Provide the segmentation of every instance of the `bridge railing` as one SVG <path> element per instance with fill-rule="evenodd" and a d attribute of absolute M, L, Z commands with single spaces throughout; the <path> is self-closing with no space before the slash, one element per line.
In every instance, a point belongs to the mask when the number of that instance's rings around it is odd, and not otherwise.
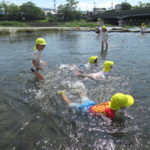
<path fill-rule="evenodd" d="M 133 13 L 137 13 L 141 12 L 142 13 L 143 12 L 150 11 L 150 7 L 148 8 L 142 8 L 136 9 L 126 10 L 116 11 L 112 10 L 114 11 L 108 11 L 100 13 L 94 14 L 92 15 L 99 15 L 97 14 L 106 15 L 111 14 L 112 15 L 116 15 L 120 14 L 118 15 L 125 14 Z"/>

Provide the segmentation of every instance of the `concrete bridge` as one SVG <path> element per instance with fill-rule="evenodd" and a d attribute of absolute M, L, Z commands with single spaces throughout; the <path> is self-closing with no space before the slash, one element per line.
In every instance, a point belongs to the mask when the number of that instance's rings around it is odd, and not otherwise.
<path fill-rule="evenodd" d="M 141 22 L 149 23 L 150 25 L 150 8 L 144 8 L 142 9 L 136 9 L 124 11 L 114 11 L 116 12 L 108 11 L 103 13 L 93 14 L 93 18 L 96 19 L 100 18 L 104 20 L 108 20 L 107 21 L 111 19 L 114 20 L 118 21 L 120 25 L 121 25 L 128 21 L 133 23 L 134 22 L 138 20 L 139 24 L 141 24 Z"/>

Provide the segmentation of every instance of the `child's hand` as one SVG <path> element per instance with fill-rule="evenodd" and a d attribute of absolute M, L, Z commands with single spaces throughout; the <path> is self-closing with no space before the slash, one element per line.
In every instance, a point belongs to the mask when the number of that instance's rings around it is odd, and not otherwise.
<path fill-rule="evenodd" d="M 46 66 L 48 65 L 48 62 L 44 61 L 41 63 Z"/>
<path fill-rule="evenodd" d="M 79 72 L 75 72 L 74 75 L 76 76 L 80 76 L 82 74 Z"/>

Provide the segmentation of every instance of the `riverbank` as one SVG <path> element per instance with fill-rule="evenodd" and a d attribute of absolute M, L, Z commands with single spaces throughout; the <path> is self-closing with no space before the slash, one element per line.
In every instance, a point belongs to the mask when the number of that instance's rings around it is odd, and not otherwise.
<path fill-rule="evenodd" d="M 11 34 L 25 32 L 30 33 L 40 31 L 95 31 L 95 28 L 91 27 L 0 27 L 0 34 Z M 131 29 L 119 27 L 107 27 L 109 33 L 110 32 L 140 32 L 140 29 L 131 30 Z M 146 31 L 146 33 L 150 33 L 150 31 Z"/>

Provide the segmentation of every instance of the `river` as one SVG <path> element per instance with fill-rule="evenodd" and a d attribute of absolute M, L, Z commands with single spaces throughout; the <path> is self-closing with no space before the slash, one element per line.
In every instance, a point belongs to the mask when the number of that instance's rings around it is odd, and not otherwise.
<path fill-rule="evenodd" d="M 150 68 L 150 34 L 147 34 L 143 37 L 139 36 L 139 33 L 109 33 L 109 48 L 107 52 L 101 52 L 100 40 L 94 32 L 76 31 L 68 31 L 64 32 L 52 32 L 22 33 L 15 34 L 8 36 L 0 36 L 0 98 L 0 150 L 78 150 L 98 150 L 102 149 L 111 150 L 148 150 L 150 146 L 150 128 L 149 124 L 150 120 L 150 76 L 149 72 Z M 111 60 L 115 62 L 114 66 L 112 70 L 113 76 L 108 80 L 83 80 L 88 92 L 89 97 L 97 102 L 109 100 L 112 94 L 119 92 L 133 95 L 135 102 L 133 106 L 118 112 L 118 119 L 111 121 L 105 117 L 98 118 L 73 112 L 67 107 L 59 95 L 57 95 L 57 90 L 65 88 L 70 94 L 73 101 L 76 100 L 76 95 L 72 94 L 73 90 L 69 89 L 70 82 L 82 81 L 69 72 L 59 70 L 59 65 L 64 64 L 83 64 L 87 62 L 88 57 L 96 54 L 99 58 L 100 69 L 105 60 Z M 44 58 L 50 64 L 45 69 L 44 74 L 45 78 L 45 82 L 39 82 L 30 71 L 33 48 L 36 37 L 44 37 L 47 42 L 46 48 L 43 52 Z"/>

